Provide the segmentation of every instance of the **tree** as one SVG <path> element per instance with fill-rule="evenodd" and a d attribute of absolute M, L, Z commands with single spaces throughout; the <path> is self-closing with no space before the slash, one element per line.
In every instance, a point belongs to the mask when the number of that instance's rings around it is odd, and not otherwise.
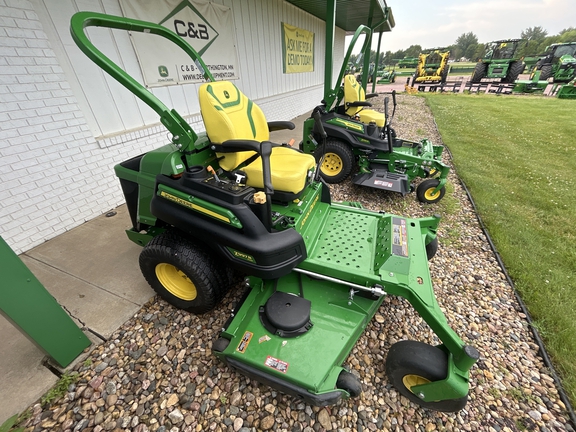
<path fill-rule="evenodd" d="M 478 60 L 474 58 L 474 54 L 477 50 L 478 44 L 472 44 L 470 45 L 469 45 L 463 55 L 465 55 L 463 56 L 471 61 Z"/>
<path fill-rule="evenodd" d="M 464 33 L 458 37 L 455 43 L 455 58 L 458 58 L 462 56 L 466 56 L 468 49 L 471 45 L 478 46 L 478 39 L 476 35 L 472 32 L 467 32 L 469 33 Z"/>
<path fill-rule="evenodd" d="M 398 50 L 392 54 L 394 60 L 397 64 L 397 61 L 404 58 L 405 56 L 405 51 L 403 50 Z"/>
<path fill-rule="evenodd" d="M 474 45 L 470 45 L 465 54 L 465 58 L 466 57 L 471 61 L 477 61 L 481 58 L 484 57 L 486 49 L 485 44 L 479 43 Z"/>
<path fill-rule="evenodd" d="M 576 42 L 576 28 L 571 27 L 569 28 L 564 30 L 559 34 L 560 38 L 560 42 Z"/>
<path fill-rule="evenodd" d="M 383 59 L 384 64 L 386 65 L 390 65 L 396 62 L 393 61 L 393 58 L 394 60 L 393 53 L 389 50 L 385 52 Z"/>
<path fill-rule="evenodd" d="M 412 45 L 407 49 L 405 51 L 404 57 L 418 57 L 421 52 L 422 52 L 422 48 L 421 45 Z"/>
<path fill-rule="evenodd" d="M 534 40 L 535 41 L 542 41 L 548 34 L 548 32 L 540 26 L 537 26 L 533 27 L 529 27 L 525 29 L 525 30 L 521 32 L 521 39 L 524 39 L 530 41 Z"/>
<path fill-rule="evenodd" d="M 522 57 L 527 56 L 534 56 L 542 53 L 542 52 L 539 48 L 541 42 L 534 40 L 529 40 L 526 44 L 522 45 L 518 51 L 518 55 Z"/>

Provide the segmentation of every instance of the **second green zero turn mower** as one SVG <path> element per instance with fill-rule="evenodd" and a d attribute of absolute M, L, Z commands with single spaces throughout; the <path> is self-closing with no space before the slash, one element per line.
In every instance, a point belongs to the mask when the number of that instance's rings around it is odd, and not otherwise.
<path fill-rule="evenodd" d="M 388 117 L 388 98 L 385 99 L 384 114 L 370 108 L 372 104 L 365 100 L 378 95 L 365 93 L 365 88 L 351 75 L 345 75 L 345 70 L 343 65 L 334 87 L 325 94 L 321 105 L 315 108 L 313 112 L 320 115 L 322 125 L 328 136 L 325 144 L 321 138 L 313 115 L 305 121 L 302 148 L 305 153 L 314 154 L 317 161 L 321 161 L 320 174 L 327 183 L 339 183 L 343 181 L 359 167 L 352 180 L 354 184 L 400 193 L 404 195 L 416 190 L 417 199 L 424 203 L 436 203 L 445 195 L 445 186 L 450 168 L 440 160 L 444 146 L 432 144 L 427 138 L 417 142 L 398 138 L 390 124 L 394 113 Z M 369 40 L 370 28 L 361 25 L 352 39 L 343 64 L 346 65 L 355 43 L 361 34 L 367 34 L 362 52 L 369 48 L 365 42 Z M 395 92 L 392 92 L 394 111 L 396 107 Z M 414 183 L 417 178 L 425 179 L 415 187 Z"/>
<path fill-rule="evenodd" d="M 233 369 L 307 403 L 322 406 L 336 403 L 339 399 L 358 396 L 362 389 L 361 381 L 343 366 L 350 351 L 388 294 L 405 297 L 442 341 L 436 346 L 405 340 L 392 345 L 385 362 L 388 379 L 404 396 L 426 408 L 454 412 L 465 406 L 469 387 L 469 370 L 479 357 L 477 350 L 465 344 L 448 324 L 436 300 L 427 261 L 436 252 L 439 217 L 410 218 L 368 211 L 356 203 L 332 203 L 329 188 L 317 175 L 314 157 L 269 141 L 269 131 L 294 127 L 291 122 L 267 122 L 261 110 L 228 81 L 215 81 L 197 52 L 184 40 L 165 27 L 152 23 L 88 12 L 79 12 L 72 17 L 71 32 L 76 44 L 93 61 L 158 113 L 162 122 L 172 134 L 170 143 L 120 163 L 114 168 L 123 189 L 132 224 L 127 237 L 143 247 L 139 261 L 143 275 L 158 294 L 174 306 L 199 315 L 215 308 L 231 286 L 237 287 L 235 273 L 245 274 L 245 295 L 212 345 L 213 353 Z M 162 102 L 97 49 L 84 34 L 88 25 L 160 35 L 178 45 L 193 60 L 207 81 L 199 88 L 199 103 L 207 132 L 197 134 L 175 110 L 169 110 Z"/>

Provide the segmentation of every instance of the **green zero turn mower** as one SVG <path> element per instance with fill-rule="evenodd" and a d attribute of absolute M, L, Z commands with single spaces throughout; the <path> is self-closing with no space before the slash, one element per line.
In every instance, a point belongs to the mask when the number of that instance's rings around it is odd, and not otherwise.
<path fill-rule="evenodd" d="M 172 136 L 169 144 L 120 163 L 114 168 L 123 189 L 132 224 L 127 237 L 143 247 L 139 261 L 144 276 L 158 294 L 174 306 L 198 314 L 214 309 L 236 279 L 234 273 L 245 273 L 246 294 L 212 345 L 213 353 L 237 371 L 305 402 L 322 406 L 336 403 L 339 399 L 357 396 L 362 390 L 361 382 L 343 366 L 352 348 L 388 294 L 403 296 L 410 302 L 438 336 L 442 344 L 434 346 L 414 341 L 402 341 L 391 346 L 385 366 L 391 383 L 406 397 L 425 408 L 455 412 L 466 405 L 469 383 L 469 370 L 479 357 L 478 350 L 465 344 L 448 325 L 434 295 L 427 260 L 436 253 L 439 216 L 415 219 L 364 210 L 358 203 L 331 203 L 329 187 L 317 177 L 314 158 L 293 148 L 268 142 L 269 130 L 294 127 L 290 122 L 266 122 L 261 110 L 228 81 L 215 81 L 196 51 L 172 31 L 157 24 L 89 12 L 79 12 L 72 17 L 71 33 L 78 46 L 93 61 L 157 112 Z M 84 31 L 88 25 L 148 33 L 164 37 L 181 47 L 199 68 L 207 81 L 199 88 L 199 101 L 207 133 L 196 134 L 176 111 L 170 109 L 91 44 Z"/>
<path fill-rule="evenodd" d="M 313 114 L 319 113 L 324 130 L 329 135 L 325 143 L 321 138 L 313 115 L 305 121 L 302 145 L 303 152 L 315 155 L 317 161 L 321 161 L 320 174 L 327 183 L 341 183 L 353 172 L 353 168 L 357 165 L 358 169 L 352 180 L 354 184 L 400 193 L 405 195 L 415 190 L 418 200 L 425 203 L 436 203 L 445 195 L 445 186 L 450 168 L 440 160 L 444 146 L 432 144 L 427 138 L 417 142 L 398 138 L 390 125 L 393 115 L 389 116 L 387 112 L 388 98 L 385 99 L 385 113 L 370 109 L 371 103 L 365 100 L 378 95 L 373 93 L 366 95 L 364 87 L 357 82 L 353 75 L 344 75 L 346 70 L 342 67 L 334 88 L 327 91 L 321 105 L 314 109 Z M 361 34 L 370 35 L 370 28 L 361 25 L 355 33 L 348 50 L 346 60 L 351 54 L 355 43 Z M 418 178 L 425 178 L 415 189 L 413 181 Z M 395 110 L 396 106 L 395 93 L 392 92 Z M 362 51 L 369 49 L 365 42 Z"/>

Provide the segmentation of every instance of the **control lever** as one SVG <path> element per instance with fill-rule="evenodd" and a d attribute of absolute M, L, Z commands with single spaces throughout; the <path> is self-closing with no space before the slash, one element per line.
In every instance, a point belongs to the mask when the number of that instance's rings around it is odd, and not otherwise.
<path fill-rule="evenodd" d="M 207 169 L 214 177 L 217 183 L 220 183 L 221 181 L 212 166 L 208 165 L 207 168 Z"/>

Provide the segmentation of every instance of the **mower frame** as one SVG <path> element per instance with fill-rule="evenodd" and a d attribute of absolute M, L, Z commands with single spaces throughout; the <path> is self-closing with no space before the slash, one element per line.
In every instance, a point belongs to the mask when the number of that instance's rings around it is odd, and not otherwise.
<path fill-rule="evenodd" d="M 156 97 L 98 50 L 85 35 L 85 28 L 91 26 L 150 33 L 166 38 L 180 46 L 201 69 L 209 82 L 214 80 L 199 55 L 190 45 L 170 30 L 153 23 L 89 12 L 78 12 L 71 19 L 71 36 L 83 52 L 106 72 L 155 110 L 172 135 L 170 143 L 116 165 L 115 171 L 120 180 L 133 226 L 126 231 L 130 239 L 143 247 L 140 263 L 144 274 L 157 274 L 164 261 L 155 268 L 145 267 L 156 250 L 168 251 L 165 261 L 172 263 L 188 258 L 194 266 L 198 259 L 203 265 L 198 274 L 191 268 L 179 268 L 178 280 L 187 279 L 198 291 L 211 282 L 213 302 L 206 305 L 201 312 L 209 311 L 233 284 L 233 270 L 247 274 L 245 282 L 248 291 L 211 347 L 214 354 L 238 371 L 314 405 L 330 405 L 344 397 L 357 396 L 361 390 L 360 382 L 342 366 L 351 349 L 382 303 L 386 293 L 405 297 L 442 341 L 439 346 L 403 344 L 394 350 L 394 362 L 390 361 L 388 372 L 401 392 L 420 405 L 437 410 L 456 411 L 465 406 L 468 390 L 469 370 L 479 357 L 478 351 L 463 342 L 448 324 L 436 300 L 426 258 L 434 255 L 437 245 L 438 216 L 415 219 L 364 210 L 358 203 L 331 203 L 329 187 L 315 176 L 309 176 L 303 194 L 296 200 L 287 202 L 259 201 L 263 192 L 228 179 L 219 165 L 215 150 L 205 132 L 197 134 L 176 111 L 167 109 Z M 270 168 L 271 142 L 227 141 L 221 144 L 224 151 L 253 150 L 262 157 L 264 196 L 273 197 Z M 411 358 L 406 348 L 441 358 L 429 376 L 430 365 L 424 359 L 410 369 L 395 365 Z M 166 300 L 180 308 L 193 303 L 152 285 Z M 421 375 L 428 379 L 411 386 L 402 383 L 402 374 Z"/>

